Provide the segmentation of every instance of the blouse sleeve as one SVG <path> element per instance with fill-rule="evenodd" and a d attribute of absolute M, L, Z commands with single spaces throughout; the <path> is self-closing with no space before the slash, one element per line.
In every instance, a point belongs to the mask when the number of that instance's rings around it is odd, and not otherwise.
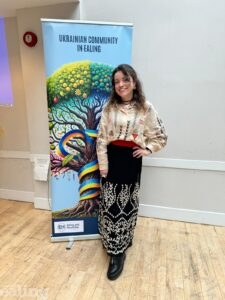
<path fill-rule="evenodd" d="M 100 122 L 99 124 L 99 128 L 97 136 L 96 147 L 97 154 L 99 166 L 100 171 L 101 170 L 108 170 L 108 166 L 107 149 L 108 142 L 107 118 L 108 114 L 104 108 L 102 111 Z"/>
<path fill-rule="evenodd" d="M 145 126 L 144 130 L 144 134 L 146 146 L 152 153 L 158 151 L 167 145 L 167 135 L 162 121 L 158 115 L 157 111 L 155 109 L 151 103 L 146 113 Z"/>

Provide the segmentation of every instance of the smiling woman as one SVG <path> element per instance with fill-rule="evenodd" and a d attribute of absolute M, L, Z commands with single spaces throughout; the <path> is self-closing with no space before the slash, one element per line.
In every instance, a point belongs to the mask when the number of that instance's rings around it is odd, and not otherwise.
<path fill-rule="evenodd" d="M 114 69 L 111 76 L 112 90 L 108 101 L 102 111 L 96 145 L 100 174 L 102 178 L 101 183 L 101 200 L 99 206 L 99 231 L 102 238 L 103 246 L 110 257 L 110 261 L 107 273 L 108 279 L 113 280 L 117 279 L 122 272 L 127 250 L 132 244 L 137 219 L 139 203 L 139 193 L 141 177 L 142 161 L 142 157 L 158 151 L 166 145 L 167 137 L 164 127 L 155 109 L 146 99 L 143 92 L 141 83 L 136 72 L 131 65 L 121 64 Z"/>
<path fill-rule="evenodd" d="M 4 18 L 0 18 L 0 105 L 12 105 L 13 103 L 13 98 L 11 82 L 10 70 L 9 68 L 8 55 L 6 39 L 4 22 Z"/>

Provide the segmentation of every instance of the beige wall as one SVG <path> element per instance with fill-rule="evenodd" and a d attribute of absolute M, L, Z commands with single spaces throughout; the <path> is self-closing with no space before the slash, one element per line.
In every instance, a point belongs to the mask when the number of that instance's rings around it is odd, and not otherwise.
<path fill-rule="evenodd" d="M 20 200 L 33 201 L 36 207 L 48 207 L 46 200 L 49 196 L 49 187 L 47 182 L 40 182 L 33 179 L 33 164 L 35 157 L 45 157 L 49 155 L 48 134 L 47 103 L 45 85 L 45 72 L 41 25 L 40 18 L 63 19 L 79 19 L 79 7 L 77 3 L 68 3 L 68 4 L 22 9 L 17 11 L 16 17 L 7 18 L 5 23 L 13 88 L 14 104 L 12 107 L 0 107 L 0 193 L 0 197 L 9 198 Z M 36 33 L 38 37 L 38 42 L 36 46 L 32 48 L 27 47 L 23 42 L 23 34 L 27 31 L 32 31 Z"/>

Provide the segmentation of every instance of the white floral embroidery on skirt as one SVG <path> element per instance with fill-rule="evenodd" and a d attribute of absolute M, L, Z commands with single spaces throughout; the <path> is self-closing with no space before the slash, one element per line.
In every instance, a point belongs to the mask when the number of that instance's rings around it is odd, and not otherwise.
<path fill-rule="evenodd" d="M 132 241 L 134 235 L 134 231 L 136 224 L 138 212 L 139 200 L 139 190 L 140 186 L 139 183 L 125 184 L 117 184 L 111 182 L 105 181 L 102 185 L 101 194 L 101 198 L 99 212 L 99 231 L 101 235 L 103 245 L 109 255 L 116 255 L 124 252 L 129 246 Z"/>

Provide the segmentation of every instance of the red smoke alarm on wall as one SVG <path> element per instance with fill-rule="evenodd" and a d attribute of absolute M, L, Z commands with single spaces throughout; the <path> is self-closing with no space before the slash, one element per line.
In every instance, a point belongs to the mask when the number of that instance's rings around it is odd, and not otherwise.
<path fill-rule="evenodd" d="M 24 33 L 23 38 L 24 43 L 29 47 L 34 47 L 37 43 L 37 35 L 35 33 L 28 31 Z"/>

